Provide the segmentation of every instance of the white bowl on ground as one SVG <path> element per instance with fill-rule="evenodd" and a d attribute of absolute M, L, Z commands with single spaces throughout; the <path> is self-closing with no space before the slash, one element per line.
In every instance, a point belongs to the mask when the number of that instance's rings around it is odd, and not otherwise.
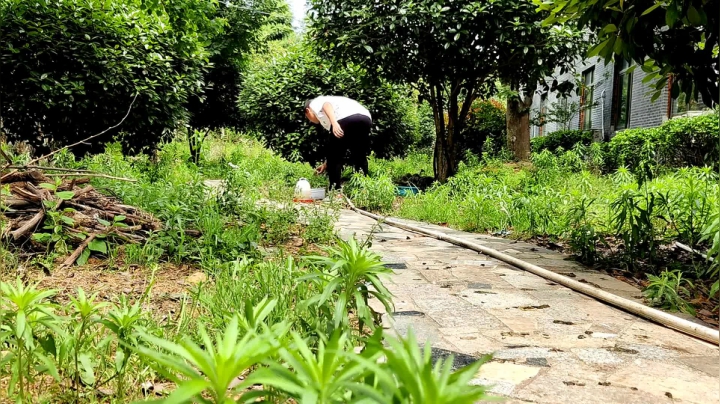
<path fill-rule="evenodd" d="M 325 198 L 325 189 L 323 188 L 312 188 L 311 191 L 311 198 L 314 200 L 321 200 Z"/>

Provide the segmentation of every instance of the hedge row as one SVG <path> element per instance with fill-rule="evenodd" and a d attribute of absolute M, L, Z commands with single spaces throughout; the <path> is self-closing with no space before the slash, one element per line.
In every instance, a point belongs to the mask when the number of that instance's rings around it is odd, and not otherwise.
<path fill-rule="evenodd" d="M 633 169 L 645 164 L 655 167 L 661 166 L 668 167 L 699 166 L 709 165 L 717 167 L 720 160 L 720 153 L 718 149 L 720 141 L 720 131 L 719 116 L 717 112 L 694 117 L 686 117 L 671 119 L 659 127 L 632 129 L 617 133 L 608 144 L 605 160 L 609 169 L 615 169 L 621 166 L 625 166 Z"/>
<path fill-rule="evenodd" d="M 538 137 L 531 139 L 531 150 L 536 153 L 544 150 L 548 150 L 554 152 L 561 148 L 565 150 L 571 150 L 576 144 L 580 143 L 586 146 L 591 145 L 593 138 L 592 131 L 574 130 L 562 130 L 560 131 L 553 132 L 545 136 Z"/>
<path fill-rule="evenodd" d="M 605 171 L 613 171 L 623 166 L 637 173 L 642 171 L 647 174 L 662 167 L 673 168 L 691 166 L 710 166 L 720 169 L 720 112 L 716 112 L 693 117 L 686 117 L 671 119 L 659 127 L 630 129 L 619 132 L 607 143 L 602 143 L 598 149 L 602 151 Z M 566 151 L 572 149 L 579 143 L 588 146 L 592 141 L 592 131 L 569 130 L 554 132 L 546 136 L 531 139 L 532 150 L 536 153 L 546 150 L 554 152 L 561 148 Z"/>

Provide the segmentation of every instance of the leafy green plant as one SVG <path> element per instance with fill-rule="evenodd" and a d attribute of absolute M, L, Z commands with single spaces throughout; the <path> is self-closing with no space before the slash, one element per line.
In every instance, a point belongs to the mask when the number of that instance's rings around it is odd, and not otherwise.
<path fill-rule="evenodd" d="M 70 297 L 71 302 L 68 307 L 70 323 L 70 332 L 64 344 L 66 352 L 70 354 L 72 362 L 71 367 L 72 371 L 71 375 L 73 387 L 76 394 L 76 400 L 80 399 L 81 385 L 93 385 L 96 381 L 94 369 L 94 357 L 93 347 L 89 345 L 94 341 L 94 326 L 100 322 L 102 309 L 109 304 L 104 302 L 96 302 L 97 293 L 87 297 L 82 288 L 78 288 L 76 297 Z"/>
<path fill-rule="evenodd" d="M 680 310 L 695 315 L 695 308 L 681 296 L 689 296 L 690 294 L 688 287 L 693 288 L 692 282 L 685 278 L 684 279 L 681 271 L 676 270 L 674 271 L 664 271 L 658 276 L 648 274 L 648 284 L 642 292 L 649 300 L 652 305 L 675 311 Z"/>
<path fill-rule="evenodd" d="M 353 311 L 360 322 L 359 327 L 362 332 L 363 326 L 375 329 L 375 320 L 372 310 L 368 305 L 368 300 L 371 296 L 377 299 L 387 310 L 391 311 L 391 294 L 383 284 L 381 276 L 393 273 L 385 267 L 378 255 L 360 245 L 353 237 L 348 241 L 338 240 L 338 246 L 334 248 L 326 248 L 327 257 L 316 256 L 309 259 L 322 269 L 303 278 L 319 284 L 321 293 L 312 297 L 305 303 L 309 306 L 318 306 L 329 305 L 333 306 L 332 316 L 335 329 L 341 326 L 347 327 L 349 323 L 349 312 Z"/>
<path fill-rule="evenodd" d="M 708 165 L 715 168 L 720 160 L 718 149 L 720 132 L 717 113 L 693 117 L 672 119 L 657 128 L 649 128 L 631 129 L 620 132 L 610 140 L 606 156 L 611 169 L 624 165 L 630 168 L 634 172 L 653 170 L 659 165 L 671 167 L 698 166 Z"/>
<path fill-rule="evenodd" d="M 710 269 L 706 275 L 709 280 L 715 279 L 710 288 L 709 295 L 712 298 L 720 298 L 720 279 L 717 278 L 720 274 L 720 212 L 717 212 L 707 226 L 703 231 L 701 241 L 710 242 L 711 246 L 707 254 L 713 260 L 711 264 Z"/>
<path fill-rule="evenodd" d="M 387 396 L 385 402 L 407 403 L 472 404 L 486 398 L 485 387 L 470 384 L 476 376 L 479 369 L 490 357 L 486 356 L 460 369 L 453 370 L 454 356 L 434 359 L 429 342 L 421 349 L 412 331 L 404 338 L 384 337 L 387 347 L 383 347 L 378 332 L 369 342 L 363 357 L 357 358 L 374 371 L 369 380 Z M 384 359 L 383 363 L 377 364 L 372 359 L 376 351 L 381 351 Z"/>
<path fill-rule="evenodd" d="M 617 199 L 610 205 L 613 212 L 612 223 L 616 234 L 623 240 L 625 248 L 625 254 L 630 260 L 638 258 L 647 258 L 654 259 L 657 245 L 657 229 L 653 221 L 656 214 L 657 200 L 655 194 L 646 190 L 641 192 L 630 189 L 624 189 Z"/>
<path fill-rule="evenodd" d="M 373 177 L 369 177 L 356 172 L 342 190 L 353 202 L 357 207 L 378 211 L 387 211 L 391 209 L 395 200 L 395 196 L 396 188 L 389 176 L 383 173 Z"/>
<path fill-rule="evenodd" d="M 315 206 L 303 210 L 302 214 L 306 223 L 304 227 L 303 235 L 306 243 L 316 243 L 322 245 L 328 244 L 334 240 L 335 236 L 334 224 L 339 214 L 338 209 L 324 204 L 319 207 Z"/>
<path fill-rule="evenodd" d="M 49 290 L 39 290 L 33 285 L 25 286 L 18 277 L 15 285 L 5 282 L 0 283 L 1 300 L 0 339 L 7 348 L 1 355 L 0 368 L 10 363 L 12 377 L 10 378 L 8 394 L 13 395 L 17 393 L 20 402 L 26 402 L 31 385 L 38 374 L 46 374 L 52 376 L 56 381 L 60 382 L 60 376 L 53 358 L 56 354 L 55 336 L 61 337 L 64 333 L 60 327 L 61 322 L 55 312 L 55 306 L 47 301 L 56 292 Z"/>
<path fill-rule="evenodd" d="M 530 140 L 533 153 L 538 153 L 547 150 L 551 152 L 556 152 L 558 148 L 569 150 L 573 149 L 578 143 L 586 146 L 590 146 L 593 139 L 592 131 L 576 130 L 562 130 L 560 131 L 556 131 L 544 136 L 536 137 Z"/>
<path fill-rule="evenodd" d="M 112 2 L 100 4 L 93 0 L 45 1 L 31 4 L 21 1 L 5 0 L 0 3 L 0 13 L 3 17 L 3 34 L 0 40 L 0 68 L 6 75 L 8 84 L 2 87 L 3 121 L 7 136 L 13 140 L 25 140 L 40 149 L 49 147 L 42 142 L 50 138 L 62 144 L 72 143 L 118 123 L 134 100 L 134 107 L 122 124 L 124 146 L 136 150 L 158 143 L 165 129 L 175 129 L 186 116 L 185 104 L 189 95 L 201 91 L 202 73 L 207 64 L 207 51 L 203 48 L 197 31 L 199 15 L 189 11 L 192 2 L 173 2 L 174 7 L 142 10 L 140 6 L 148 3 Z M 168 12 L 176 11 L 180 14 L 187 12 L 192 23 L 177 25 L 168 24 Z M 112 140 L 112 132 L 91 142 L 94 147 Z M 39 133 L 38 122 L 43 122 Z"/>
<path fill-rule="evenodd" d="M 583 198 L 578 205 L 574 206 L 568 213 L 568 222 L 567 226 L 571 229 L 569 239 L 571 248 L 580 255 L 581 262 L 590 264 L 594 263 L 597 258 L 597 247 L 598 243 L 604 241 L 597 232 L 592 224 L 592 218 L 588 216 L 591 214 L 590 207 L 595 201 Z"/>
<path fill-rule="evenodd" d="M 312 350 L 298 333 L 293 333 L 292 343 L 280 349 L 279 354 L 280 361 L 270 361 L 267 367 L 254 372 L 248 379 L 248 383 L 256 383 L 276 390 L 286 397 L 294 399 L 298 402 L 333 403 L 351 402 L 352 393 L 356 393 L 358 398 L 368 399 L 372 402 L 384 402 L 382 393 L 363 383 L 365 375 L 369 372 L 361 362 L 354 360 L 353 348 L 347 335 L 336 330 L 326 342 L 320 341 L 316 351 Z"/>
<path fill-rule="evenodd" d="M 464 129 L 458 142 L 458 150 L 463 150 L 477 157 L 481 157 L 484 153 L 488 156 L 496 156 L 502 147 L 506 142 L 506 110 L 505 105 L 496 100 L 478 100 L 473 101 Z"/>
<path fill-rule="evenodd" d="M 263 211 L 265 217 L 264 224 L 264 236 L 267 241 L 273 244 L 278 244 L 288 240 L 292 227 L 297 224 L 298 216 L 298 211 L 292 206 L 279 208 L 270 208 Z"/>
<path fill-rule="evenodd" d="M 280 347 L 280 340 L 290 327 L 285 323 L 278 323 L 272 327 L 264 326 L 263 320 L 275 306 L 276 302 L 272 300 L 265 300 L 252 310 L 254 323 L 262 328 L 259 334 L 252 329 L 241 336 L 240 321 L 237 315 L 230 318 L 223 333 L 218 335 L 214 342 L 202 324 L 198 328 L 202 348 L 186 336 L 176 343 L 142 332 L 136 334 L 145 343 L 134 348 L 153 367 L 161 374 L 178 384 L 178 388 L 167 398 L 167 402 L 186 402 L 194 399 L 201 402 L 224 403 L 234 402 L 239 390 L 244 388 L 249 384 L 243 383 L 233 388 L 232 383 L 249 369 L 274 355 Z M 211 400 L 203 398 L 206 393 Z"/>
<path fill-rule="evenodd" d="M 116 378 L 116 396 L 121 398 L 125 396 L 126 392 L 126 374 L 133 349 L 137 344 L 136 332 L 141 328 L 144 318 L 141 308 L 142 298 L 137 300 L 134 304 L 130 304 L 124 295 L 120 297 L 119 304 L 111 308 L 99 321 L 106 328 L 113 333 L 116 341 L 116 348 L 114 360 L 114 375 L 109 379 L 98 384 L 101 385 L 105 384 L 111 380 Z M 152 284 L 152 281 L 146 290 L 146 294 Z"/>

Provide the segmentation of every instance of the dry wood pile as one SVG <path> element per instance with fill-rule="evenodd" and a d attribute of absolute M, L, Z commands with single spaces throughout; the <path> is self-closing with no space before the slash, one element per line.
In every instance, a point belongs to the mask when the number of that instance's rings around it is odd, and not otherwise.
<path fill-rule="evenodd" d="M 48 242 L 56 241 L 60 236 L 67 246 L 74 249 L 73 253 L 65 260 L 64 265 L 72 265 L 95 238 L 108 238 L 127 243 L 135 243 L 144 241 L 150 231 L 158 231 L 163 224 L 151 215 L 132 206 L 125 205 L 115 198 L 104 195 L 96 191 L 89 183 L 89 179 L 81 173 L 71 177 L 66 174 L 49 175 L 54 178 L 50 178 L 40 170 L 31 169 L 19 171 L 11 171 L 0 176 L 0 185 L 2 189 L 0 204 L 4 225 L 2 237 L 25 250 L 46 250 Z M 50 235 L 62 233 L 52 240 L 46 240 Z M 45 237 L 37 237 L 43 232 Z M 57 183 L 56 178 L 63 179 Z"/>

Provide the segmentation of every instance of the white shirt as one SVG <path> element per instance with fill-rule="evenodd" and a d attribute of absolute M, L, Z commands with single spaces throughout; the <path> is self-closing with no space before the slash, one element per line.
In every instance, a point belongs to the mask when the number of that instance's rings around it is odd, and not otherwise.
<path fill-rule="evenodd" d="M 358 102 L 349 98 L 337 96 L 321 96 L 314 99 L 310 102 L 309 107 L 315 114 L 323 127 L 327 130 L 331 130 L 332 124 L 322 109 L 323 105 L 326 103 L 330 103 L 334 110 L 335 119 L 339 121 L 344 118 L 354 115 L 359 114 L 372 118 L 370 112 Z"/>

